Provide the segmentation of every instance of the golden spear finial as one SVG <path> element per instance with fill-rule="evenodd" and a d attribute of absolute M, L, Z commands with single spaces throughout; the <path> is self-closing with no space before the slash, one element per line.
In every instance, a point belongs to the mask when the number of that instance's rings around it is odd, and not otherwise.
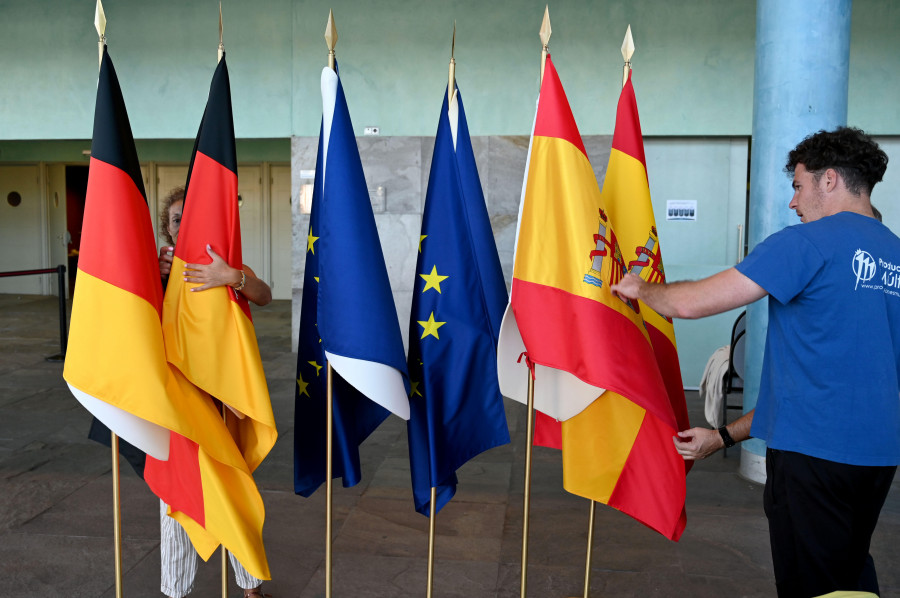
<path fill-rule="evenodd" d="M 99 37 L 98 43 L 99 57 L 99 62 L 102 63 L 103 50 L 106 43 L 105 29 L 106 27 L 106 19 L 101 0 L 97 0 L 95 12 L 95 19 L 94 23 Z"/>
<path fill-rule="evenodd" d="M 549 41 L 551 34 L 551 28 L 549 14 L 549 5 L 546 5 L 542 23 L 539 33 L 542 44 L 541 73 L 541 81 L 543 80 L 544 70 L 547 56 L 549 52 Z"/>
<path fill-rule="evenodd" d="M 335 54 L 334 49 L 338 40 L 338 36 L 333 16 L 332 10 L 329 10 L 329 15 L 324 37 L 329 50 L 328 59 L 328 65 L 333 71 L 335 68 Z"/>
<path fill-rule="evenodd" d="M 223 26 L 222 9 L 221 0 L 219 3 L 219 36 L 218 53 L 218 57 L 217 62 L 221 60 L 224 55 L 225 51 L 223 40 Z"/>
<path fill-rule="evenodd" d="M 451 54 L 449 68 L 448 102 L 452 101 L 453 96 L 455 92 L 455 60 L 454 56 L 455 52 L 455 39 L 456 21 L 454 21 L 453 33 L 451 45 Z"/>
<path fill-rule="evenodd" d="M 631 69 L 631 59 L 635 48 L 629 23 L 621 50 L 624 59 L 623 74 L 623 88 L 627 82 L 629 73 Z"/>

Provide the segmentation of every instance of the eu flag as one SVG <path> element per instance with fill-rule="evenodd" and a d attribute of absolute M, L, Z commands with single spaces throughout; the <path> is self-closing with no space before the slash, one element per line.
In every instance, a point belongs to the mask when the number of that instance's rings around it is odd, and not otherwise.
<path fill-rule="evenodd" d="M 457 483 L 456 470 L 471 458 L 490 448 L 508 443 L 510 439 L 496 369 L 497 338 L 508 296 L 477 170 L 461 97 L 457 89 L 451 101 L 444 95 L 427 190 L 410 322 L 408 363 L 411 382 L 410 415 L 408 431 L 413 492 L 416 510 L 428 516 L 431 487 L 436 487 L 436 512 L 454 496 Z"/>
<path fill-rule="evenodd" d="M 310 224 L 308 235 L 298 350 L 297 381 L 295 392 L 295 492 L 308 497 L 325 481 L 326 451 L 326 364 L 330 362 L 334 370 L 333 383 L 334 424 L 333 476 L 342 476 L 345 488 L 357 484 L 361 477 L 358 446 L 391 412 L 409 419 L 408 378 L 400 328 L 344 92 L 336 72 L 326 67 L 322 72 L 323 120 L 320 132 Z"/>

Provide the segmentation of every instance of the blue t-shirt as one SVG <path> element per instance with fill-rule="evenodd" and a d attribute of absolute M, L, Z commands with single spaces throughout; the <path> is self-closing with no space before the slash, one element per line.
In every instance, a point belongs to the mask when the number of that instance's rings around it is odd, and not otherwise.
<path fill-rule="evenodd" d="M 792 226 L 770 236 L 752 251 L 736 269 L 768 291 L 769 319 L 759 396 L 751 431 L 752 436 L 765 440 L 769 447 L 854 465 L 897 465 L 900 461 L 900 245 L 900 239 L 875 219 L 853 213 L 843 212 L 813 222 Z"/>

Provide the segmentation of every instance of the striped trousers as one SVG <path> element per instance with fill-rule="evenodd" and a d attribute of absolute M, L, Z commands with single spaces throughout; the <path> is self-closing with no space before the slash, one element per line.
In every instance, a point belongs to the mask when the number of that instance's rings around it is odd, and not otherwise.
<path fill-rule="evenodd" d="M 160 500 L 161 558 L 161 592 L 172 598 L 182 598 L 192 592 L 198 567 L 199 556 L 193 547 L 185 530 L 177 521 L 167 515 L 167 505 Z M 229 551 L 228 556 L 235 574 L 237 585 L 243 589 L 257 588 L 263 582 L 249 573 Z"/>

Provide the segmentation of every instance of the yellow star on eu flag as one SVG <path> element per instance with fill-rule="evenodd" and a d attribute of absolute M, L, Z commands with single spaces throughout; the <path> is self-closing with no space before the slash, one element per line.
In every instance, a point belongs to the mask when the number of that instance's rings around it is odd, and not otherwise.
<path fill-rule="evenodd" d="M 440 339 L 437 330 L 447 322 L 441 322 L 435 321 L 433 312 L 432 311 L 427 321 L 419 321 L 417 323 L 423 327 L 423 332 L 421 338 L 422 339 L 430 335 Z"/>
<path fill-rule="evenodd" d="M 420 235 L 420 240 L 418 250 L 420 254 L 422 250 L 422 243 L 424 240 L 428 235 Z"/>
<path fill-rule="evenodd" d="M 307 245 L 307 250 L 315 254 L 314 243 L 320 238 L 313 236 L 311 229 L 308 234 Z"/>
<path fill-rule="evenodd" d="M 323 366 L 319 365 L 316 361 L 312 360 L 314 361 L 308 361 L 308 365 L 309 364 L 316 368 L 316 373 L 317 377 L 318 377 Z"/>
<path fill-rule="evenodd" d="M 299 396 L 304 394 L 308 397 L 312 396 L 308 392 L 307 388 L 309 384 L 303 380 L 302 375 L 297 378 L 297 382 L 299 390 Z"/>
<path fill-rule="evenodd" d="M 427 282 L 422 292 L 423 293 L 432 288 L 433 288 L 441 294 L 440 283 L 444 280 L 450 277 L 448 276 L 442 276 L 437 273 L 435 264 L 430 274 L 420 274 L 419 276 Z"/>
<path fill-rule="evenodd" d="M 411 381 L 410 384 L 411 388 L 410 397 L 417 395 L 421 397 L 423 396 L 421 392 L 417 389 L 420 383 L 419 381 Z"/>

